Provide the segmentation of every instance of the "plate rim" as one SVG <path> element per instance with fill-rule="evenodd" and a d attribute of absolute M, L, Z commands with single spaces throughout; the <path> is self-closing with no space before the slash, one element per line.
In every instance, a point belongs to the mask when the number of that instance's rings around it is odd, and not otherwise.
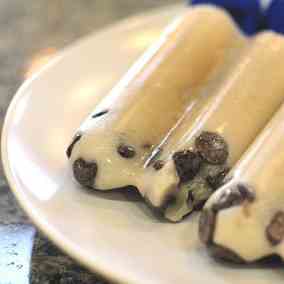
<path fill-rule="evenodd" d="M 94 37 L 97 37 L 112 30 L 117 30 L 124 29 L 129 23 L 132 20 L 142 19 L 157 15 L 159 13 L 165 13 L 170 9 L 180 10 L 186 8 L 185 4 L 180 3 L 178 4 L 163 5 L 162 7 L 153 8 L 146 12 L 135 13 L 131 15 L 99 29 L 96 31 L 81 37 L 77 40 L 63 48 L 43 67 L 29 78 L 24 81 L 18 89 L 9 104 L 3 123 L 1 138 L 1 160 L 3 168 L 3 173 L 6 178 L 8 187 L 12 192 L 20 206 L 36 227 L 51 241 L 69 256 L 96 274 L 96 276 L 101 277 L 110 281 L 113 283 L 132 283 L 122 275 L 119 275 L 104 265 L 100 265 L 99 261 L 94 261 L 93 264 L 84 255 L 83 251 L 79 249 L 79 245 L 76 249 L 74 243 L 69 241 L 48 222 L 38 215 L 37 209 L 33 207 L 32 203 L 25 196 L 18 188 L 17 181 L 13 176 L 13 167 L 9 160 L 8 147 L 8 141 L 9 127 L 10 123 L 13 119 L 16 108 L 20 99 L 26 95 L 26 91 L 33 82 L 45 74 L 47 70 L 48 70 L 61 61 L 66 55 L 66 53 L 70 52 Z"/>

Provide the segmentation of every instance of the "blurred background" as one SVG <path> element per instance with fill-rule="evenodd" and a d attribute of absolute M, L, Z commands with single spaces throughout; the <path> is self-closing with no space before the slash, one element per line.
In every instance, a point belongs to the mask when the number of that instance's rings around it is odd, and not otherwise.
<path fill-rule="evenodd" d="M 8 106 L 14 94 L 23 81 L 36 72 L 53 57 L 57 51 L 88 34 L 136 13 L 146 13 L 152 9 L 172 4 L 182 3 L 182 0 L 26 0 L 0 0 L 0 129 L 2 129 L 4 117 Z M 32 271 L 31 280 L 25 282 L 5 278 L 2 273 L 0 277 L 0 284 L 24 284 L 28 283 L 37 284 L 97 284 L 108 283 L 85 270 L 59 251 L 41 235 L 37 233 L 32 261 Z M 0 169 L 0 228 L 11 224 L 29 224 L 29 220 L 17 205 L 9 189 L 1 167 Z M 15 264 L 9 263 L 3 268 L 5 257 L 0 248 L 0 262 L 3 270 L 10 278 L 9 269 Z"/>
<path fill-rule="evenodd" d="M 138 13 L 143 13 L 155 8 L 171 4 L 183 2 L 179 0 L 68 0 L 30 0 L 26 1 L 18 0 L 0 0 L 0 81 L 1 115 L 4 114 L 10 100 L 20 83 L 34 72 L 42 65 L 58 50 L 73 42 L 81 37 L 126 17 Z"/>

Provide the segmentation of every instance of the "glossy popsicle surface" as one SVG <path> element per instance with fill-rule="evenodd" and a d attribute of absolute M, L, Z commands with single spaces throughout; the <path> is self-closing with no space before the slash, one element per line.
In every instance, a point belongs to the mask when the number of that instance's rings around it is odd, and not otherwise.
<path fill-rule="evenodd" d="M 230 19 L 223 11 L 207 6 L 190 9 L 185 15 L 175 21 L 166 31 L 159 40 L 133 67 L 113 90 L 94 111 L 79 130 L 80 135 L 73 145 L 69 152 L 72 164 L 76 163 L 77 171 L 75 175 L 81 184 L 103 190 L 124 187 L 130 185 L 136 186 L 138 178 L 144 170 L 144 164 L 152 154 L 153 150 L 167 134 L 188 108 L 198 97 L 201 88 L 213 77 L 224 68 L 226 63 L 234 49 L 243 43 L 244 39 Z M 218 29 L 218 35 L 212 33 L 212 26 Z M 143 188 L 137 188 L 142 192 Z"/>
<path fill-rule="evenodd" d="M 172 157 L 175 152 L 184 151 L 194 149 L 196 139 L 203 131 L 207 131 L 219 134 L 226 142 L 228 146 L 228 159 L 225 167 L 232 167 L 246 150 L 284 100 L 284 84 L 282 79 L 284 71 L 284 40 L 282 36 L 269 32 L 265 32 L 252 39 L 235 62 L 214 91 L 209 96 L 206 89 L 203 95 L 196 103 L 192 111 L 187 113 L 183 119 L 164 143 L 164 150 L 159 159 L 166 161 L 165 167 L 158 172 L 153 172 L 155 183 L 147 176 L 146 181 L 149 187 L 148 191 L 153 204 L 157 206 L 163 200 L 162 195 L 166 196 L 170 191 L 179 186 L 180 180 L 175 171 L 176 166 Z M 165 213 L 167 218 L 176 221 L 193 209 L 187 200 L 191 185 L 186 189 L 177 189 L 176 193 L 184 197 L 178 197 L 178 202 L 172 204 Z M 202 172 L 202 179 L 206 179 L 206 173 Z M 221 161 L 220 168 L 225 168 Z M 209 163 L 218 164 L 210 160 Z"/>
<path fill-rule="evenodd" d="M 213 195 L 206 204 L 204 212 L 212 211 L 213 208 L 216 212 L 215 221 L 207 226 L 208 231 L 213 230 L 209 241 L 206 241 L 207 244 L 212 243 L 227 248 L 247 262 L 254 261 L 264 257 L 276 254 L 284 259 L 284 211 L 283 207 L 284 199 L 284 192 L 283 188 L 284 180 L 283 172 L 284 166 L 284 107 L 283 105 L 235 167 L 230 174 L 232 180 Z M 237 192 L 239 184 L 245 187 L 251 192 L 254 197 L 250 201 L 243 197 L 239 201 Z M 202 234 L 205 228 L 201 228 Z"/>

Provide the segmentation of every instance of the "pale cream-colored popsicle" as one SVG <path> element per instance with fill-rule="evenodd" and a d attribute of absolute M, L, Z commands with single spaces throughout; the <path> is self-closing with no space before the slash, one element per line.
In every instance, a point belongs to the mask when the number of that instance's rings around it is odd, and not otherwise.
<path fill-rule="evenodd" d="M 165 166 L 158 171 L 149 169 L 143 182 L 146 188 L 145 194 L 150 203 L 156 207 L 161 207 L 170 195 L 176 195 L 176 200 L 169 204 L 165 211 L 165 217 L 173 221 L 177 221 L 193 210 L 191 203 L 187 201 L 192 184 L 190 180 L 187 185 L 180 185 L 180 179 L 176 171 L 173 156 L 175 152 L 194 149 L 195 140 L 203 130 L 219 134 L 227 142 L 229 154 L 227 164 L 230 167 L 234 165 L 284 100 L 284 83 L 283 79 L 284 69 L 284 37 L 271 32 L 266 32 L 255 37 L 252 41 L 250 47 L 246 48 L 239 61 L 224 79 L 217 91 L 209 96 L 204 95 L 195 105 L 193 110 L 185 115 L 173 132 L 163 143 L 163 152 L 158 159 L 166 161 Z M 201 179 L 198 173 L 196 178 Z"/>
<path fill-rule="evenodd" d="M 137 186 L 141 174 L 144 170 L 144 164 L 152 153 L 153 149 L 158 145 L 180 118 L 199 98 L 201 88 L 220 77 L 224 73 L 235 54 L 237 49 L 244 45 L 245 40 L 233 23 L 229 16 L 221 10 L 207 6 L 202 6 L 191 9 L 183 16 L 171 25 L 156 44 L 146 53 L 113 90 L 94 110 L 93 117 L 89 117 L 79 130 L 79 134 L 72 143 L 67 151 L 74 170 L 75 177 L 82 185 L 102 190 L 124 187 L 130 185 Z M 212 27 L 219 32 L 212 32 Z M 142 192 L 144 188 L 138 188 Z"/>
<path fill-rule="evenodd" d="M 215 248 L 214 252 L 222 253 L 224 257 L 231 258 L 232 254 L 247 262 L 254 261 L 274 254 L 279 255 L 284 261 L 284 104 L 267 126 L 261 133 L 256 140 L 231 172 L 232 180 L 222 187 L 210 198 L 206 205 L 201 218 L 200 231 L 201 239 L 211 248 Z M 228 251 L 224 254 L 224 248 Z M 248 195 L 245 191 L 249 190 Z"/>

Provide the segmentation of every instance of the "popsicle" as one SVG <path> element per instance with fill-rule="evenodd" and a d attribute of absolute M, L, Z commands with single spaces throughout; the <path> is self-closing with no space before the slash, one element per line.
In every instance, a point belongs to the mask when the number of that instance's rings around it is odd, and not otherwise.
<path fill-rule="evenodd" d="M 284 37 L 271 32 L 266 32 L 256 36 L 244 50 L 238 61 L 220 83 L 218 88 L 209 96 L 202 96 L 196 103 L 193 110 L 187 113 L 159 148 L 163 149 L 163 153 L 158 158 L 159 170 L 153 169 L 148 169 L 142 184 L 145 189 L 145 195 L 150 204 L 163 210 L 166 218 L 172 221 L 178 221 L 194 209 L 199 209 L 219 185 L 229 170 L 238 160 L 252 142 L 284 100 L 284 84 L 283 80 L 284 68 Z"/>
<path fill-rule="evenodd" d="M 277 255 L 284 260 L 284 187 L 284 177 L 283 173 L 284 169 L 284 104 L 268 124 L 234 168 L 229 174 L 231 178 L 226 184 L 213 194 L 206 204 L 201 216 L 199 230 L 201 239 L 215 256 L 231 260 L 237 262 L 252 262 L 273 255 Z"/>
<path fill-rule="evenodd" d="M 190 9 L 187 13 L 170 25 L 158 41 L 130 70 L 120 82 L 95 109 L 79 129 L 67 151 L 75 178 L 82 186 L 103 190 L 132 186 L 137 187 L 143 196 L 143 187 L 138 187 L 138 181 L 145 168 L 145 163 L 155 154 L 156 148 L 185 112 L 190 112 L 191 106 L 195 104 L 204 85 L 211 84 L 213 89 L 214 82 L 226 71 L 227 67 L 234 58 L 234 54 L 244 45 L 246 41 L 227 14 L 221 10 L 208 6 L 202 6 Z M 217 34 L 212 32 L 212 28 L 218 30 Z"/>

